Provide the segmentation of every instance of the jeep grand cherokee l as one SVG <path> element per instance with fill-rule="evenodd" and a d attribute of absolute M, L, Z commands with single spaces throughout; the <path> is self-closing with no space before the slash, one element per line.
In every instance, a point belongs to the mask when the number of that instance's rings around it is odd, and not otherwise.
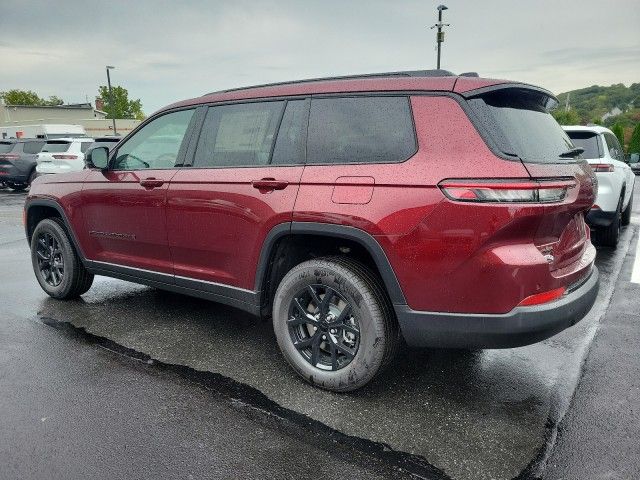
<path fill-rule="evenodd" d="M 100 148 L 92 150 L 86 170 L 36 179 L 25 204 L 25 223 L 36 279 L 50 296 L 61 299 L 77 297 L 90 289 L 94 274 L 106 275 L 221 302 L 258 315 L 271 316 L 278 345 L 290 366 L 308 382 L 332 391 L 351 391 L 369 382 L 391 359 L 402 337 L 411 346 L 471 348 L 505 348 L 533 343 L 551 336 L 579 321 L 593 305 L 599 284 L 594 251 L 583 217 L 595 200 L 593 173 L 548 110 L 556 101 L 550 92 L 526 84 L 453 75 L 443 71 L 422 71 L 302 81 L 223 91 L 173 104 L 148 118 L 110 153 Z"/>

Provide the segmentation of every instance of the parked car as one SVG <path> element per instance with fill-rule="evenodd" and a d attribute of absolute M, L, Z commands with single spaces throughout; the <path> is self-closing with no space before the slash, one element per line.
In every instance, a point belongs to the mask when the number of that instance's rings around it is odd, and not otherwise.
<path fill-rule="evenodd" d="M 25 204 L 26 234 L 31 246 L 34 273 L 43 290 L 58 300 L 76 297 L 88 291 L 96 273 L 214 300 L 272 319 L 277 342 L 288 363 L 306 381 L 331 391 L 349 391 L 365 385 L 391 360 L 402 336 L 410 346 L 473 348 L 508 348 L 538 342 L 578 322 L 592 308 L 598 289 L 598 271 L 584 216 L 595 200 L 595 176 L 548 110 L 557 100 L 546 90 L 520 83 L 460 76 L 441 71 L 418 71 L 301 81 L 217 92 L 171 105 L 148 118 L 113 149 L 95 148 L 87 159 L 88 170 L 37 179 Z"/>
<path fill-rule="evenodd" d="M 14 190 L 18 191 L 26 189 L 31 183 L 35 177 L 36 159 L 37 154 L 44 145 L 45 141 L 40 139 L 25 139 L 0 140 L 0 181 L 5 185 Z"/>
<path fill-rule="evenodd" d="M 567 126 L 563 127 L 575 146 L 584 150 L 583 155 L 587 160 L 596 174 L 598 185 L 597 197 L 586 218 L 587 224 L 594 228 L 593 235 L 596 243 L 615 248 L 618 243 L 621 227 L 629 224 L 631 219 L 635 174 L 625 160 L 623 151 L 617 138 L 612 131 L 604 127 L 596 126 Z"/>
<path fill-rule="evenodd" d="M 89 146 L 86 153 L 95 148 L 100 147 L 106 147 L 111 151 L 123 137 L 117 136 L 105 136 L 103 137 L 96 137 L 93 142 Z"/>
<path fill-rule="evenodd" d="M 94 141 L 94 139 L 85 137 L 83 138 L 64 138 L 53 140 L 48 140 L 37 157 L 37 165 L 36 170 L 38 175 L 49 174 L 57 174 L 80 170 L 84 168 L 85 153 Z"/>

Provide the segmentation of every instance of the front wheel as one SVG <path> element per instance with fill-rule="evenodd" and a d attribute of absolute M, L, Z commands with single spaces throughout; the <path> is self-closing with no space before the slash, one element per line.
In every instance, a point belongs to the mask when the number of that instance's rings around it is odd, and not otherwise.
<path fill-rule="evenodd" d="M 359 262 L 344 257 L 324 257 L 301 263 L 286 274 L 278 287 L 273 304 L 273 325 L 278 344 L 285 358 L 295 371 L 309 383 L 328 390 L 343 392 L 357 389 L 369 382 L 393 357 L 399 338 L 397 324 L 389 300 L 378 279 L 371 271 Z"/>
<path fill-rule="evenodd" d="M 75 298 L 85 293 L 91 287 L 94 276 L 85 269 L 69 238 L 62 220 L 58 218 L 48 218 L 37 224 L 31 240 L 31 253 L 33 269 L 40 286 L 51 297 L 59 299 L 66 299 Z"/>

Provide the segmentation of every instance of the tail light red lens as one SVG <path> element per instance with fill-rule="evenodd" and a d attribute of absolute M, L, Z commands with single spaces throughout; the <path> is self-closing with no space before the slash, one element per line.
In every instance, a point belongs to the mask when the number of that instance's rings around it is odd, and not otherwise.
<path fill-rule="evenodd" d="M 56 159 L 75 160 L 79 158 L 77 155 L 57 155 L 55 154 L 51 156 L 55 159 Z"/>
<path fill-rule="evenodd" d="M 561 287 L 556 289 L 532 295 L 527 297 L 518 304 L 518 306 L 531 306 L 538 305 L 550 302 L 559 299 L 565 293 L 566 289 L 565 287 Z"/>
<path fill-rule="evenodd" d="M 505 180 L 499 179 L 481 180 L 467 179 L 453 179 L 440 182 L 439 187 L 448 199 L 465 202 L 498 203 L 550 203 L 562 201 L 566 197 L 568 190 L 576 186 L 576 181 L 572 179 L 529 179 L 521 180 L 513 179 Z"/>
<path fill-rule="evenodd" d="M 0 160 L 15 160 L 19 159 L 19 155 L 13 154 L 0 154 Z"/>
<path fill-rule="evenodd" d="M 614 165 L 610 164 L 592 164 L 590 165 L 594 172 L 613 172 L 616 170 L 615 169 Z"/>

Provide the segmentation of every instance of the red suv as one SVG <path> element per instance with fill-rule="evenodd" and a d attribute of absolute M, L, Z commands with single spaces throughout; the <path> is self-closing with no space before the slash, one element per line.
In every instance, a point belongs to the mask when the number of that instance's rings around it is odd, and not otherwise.
<path fill-rule="evenodd" d="M 579 321 L 592 306 L 598 290 L 598 274 L 584 216 L 595 200 L 595 175 L 548 111 L 556 102 L 551 92 L 525 84 L 455 75 L 442 71 L 415 71 L 302 81 L 222 91 L 174 104 L 152 115 L 109 153 L 106 148 L 92 150 L 85 171 L 37 178 L 25 204 L 25 223 L 36 277 L 44 290 L 54 298 L 67 299 L 86 293 L 96 273 L 221 302 L 258 315 L 272 316 L 276 339 L 286 360 L 309 383 L 335 391 L 353 390 L 365 384 L 390 361 L 401 337 L 411 346 L 470 348 L 501 348 L 525 345 L 545 339 Z"/>

